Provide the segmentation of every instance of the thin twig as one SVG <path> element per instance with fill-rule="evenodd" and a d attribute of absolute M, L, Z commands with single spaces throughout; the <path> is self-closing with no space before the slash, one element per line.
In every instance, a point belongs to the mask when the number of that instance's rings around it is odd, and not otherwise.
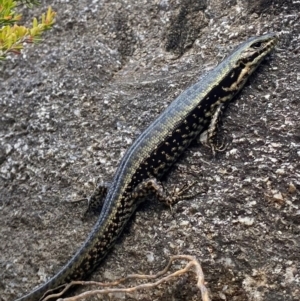
<path fill-rule="evenodd" d="M 171 257 L 169 262 L 167 266 L 161 271 L 154 275 L 147 275 L 133 274 L 128 276 L 109 283 L 103 283 L 92 281 L 74 281 L 64 287 L 63 291 L 56 294 L 49 295 L 42 301 L 46 301 L 55 298 L 61 297 L 71 286 L 80 285 L 95 285 L 105 287 L 109 287 L 105 289 L 99 289 L 87 291 L 76 296 L 65 298 L 56 299 L 59 301 L 77 301 L 89 297 L 102 294 L 123 293 L 133 293 L 139 290 L 146 289 L 151 289 L 161 284 L 161 283 L 170 281 L 174 278 L 178 277 L 191 271 L 196 274 L 197 282 L 197 286 L 201 292 L 202 301 L 211 301 L 204 280 L 204 275 L 200 264 L 195 257 L 187 255 L 177 255 Z M 174 272 L 156 281 L 151 283 L 147 283 L 127 288 L 112 288 L 112 287 L 120 284 L 130 279 L 147 279 L 151 280 L 156 279 L 167 273 L 175 260 L 184 260 L 189 261 L 184 268 Z"/>

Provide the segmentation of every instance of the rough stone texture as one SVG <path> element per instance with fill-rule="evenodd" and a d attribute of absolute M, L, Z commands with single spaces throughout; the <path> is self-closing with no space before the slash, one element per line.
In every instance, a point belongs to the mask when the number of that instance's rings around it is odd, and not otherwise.
<path fill-rule="evenodd" d="M 42 7 L 25 14 L 25 18 L 30 18 L 51 4 L 57 13 L 57 22 L 52 31 L 45 35 L 45 41 L 2 63 L 0 69 L 1 90 L 0 109 L 0 300 L 12 300 L 39 285 L 58 271 L 82 243 L 96 220 L 96 216 L 83 223 L 81 216 L 86 207 L 85 202 L 69 203 L 91 194 L 97 182 L 110 180 L 124 152 L 141 131 L 183 90 L 216 65 L 237 45 L 251 36 L 273 31 L 280 35 L 280 42 L 276 50 L 262 65 L 225 113 L 221 132 L 230 143 L 226 151 L 213 158 L 210 150 L 200 145 L 193 145 L 175 166 L 167 179 L 166 187 L 180 186 L 187 181 L 198 180 L 195 190 L 206 192 L 194 199 L 180 202 L 174 209 L 174 216 L 164 207 L 153 202 L 143 205 L 131 221 L 114 249 L 93 275 L 92 279 L 113 279 L 133 272 L 154 273 L 165 265 L 170 254 L 190 254 L 196 256 L 201 262 L 213 300 L 256 301 L 288 301 L 300 299 L 300 130 L 299 122 L 300 106 L 300 47 L 299 36 L 300 28 L 299 1 L 158 0 L 80 1 L 42 1 Z M 126 296 L 126 300 L 200 300 L 200 295 L 194 287 L 194 278 L 188 277 L 149 292 L 145 291 L 133 296 Z"/>

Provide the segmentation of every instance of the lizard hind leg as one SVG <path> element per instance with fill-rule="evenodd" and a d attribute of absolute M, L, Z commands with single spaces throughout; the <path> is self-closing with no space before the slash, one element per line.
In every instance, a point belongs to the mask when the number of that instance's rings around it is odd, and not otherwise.
<path fill-rule="evenodd" d="M 136 187 L 132 193 L 132 198 L 137 199 L 144 199 L 150 196 L 154 195 L 157 200 L 165 204 L 170 207 L 171 207 L 179 201 L 185 199 L 190 199 L 194 197 L 200 193 L 192 194 L 185 194 L 196 182 L 191 183 L 193 184 L 186 184 L 180 189 L 176 188 L 170 193 L 163 187 L 162 183 L 155 178 L 150 178 L 143 181 Z"/>
<path fill-rule="evenodd" d="M 105 182 L 101 182 L 96 188 L 92 194 L 88 199 L 87 197 L 88 202 L 88 206 L 86 210 L 83 215 L 83 218 L 85 218 L 89 213 L 94 212 L 100 212 L 103 206 L 105 197 L 110 186 L 110 184 Z"/>

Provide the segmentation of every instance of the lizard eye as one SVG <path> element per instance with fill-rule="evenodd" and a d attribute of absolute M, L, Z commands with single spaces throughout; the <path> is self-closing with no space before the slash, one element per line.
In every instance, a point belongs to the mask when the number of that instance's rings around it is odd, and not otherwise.
<path fill-rule="evenodd" d="M 253 44 L 252 45 L 251 47 L 255 49 L 257 49 L 261 47 L 262 43 L 261 42 L 257 42 Z"/>

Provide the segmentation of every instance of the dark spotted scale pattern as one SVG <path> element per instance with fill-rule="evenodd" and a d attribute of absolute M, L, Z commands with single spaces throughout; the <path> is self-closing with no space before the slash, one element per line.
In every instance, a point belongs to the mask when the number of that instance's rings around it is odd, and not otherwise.
<path fill-rule="evenodd" d="M 136 140 L 126 153 L 121 161 L 105 198 L 103 207 L 95 226 L 83 245 L 65 266 L 56 275 L 43 285 L 17 301 L 38 301 L 48 290 L 76 279 L 83 279 L 92 272 L 113 245 L 116 239 L 122 231 L 126 223 L 141 201 L 148 195 L 153 193 L 159 198 L 164 194 L 160 192 L 159 179 L 163 176 L 194 139 L 208 127 L 217 108 L 221 105 L 225 106 L 243 86 L 248 78 L 264 58 L 275 46 L 277 39 L 273 33 L 257 37 L 251 38 L 242 44 L 230 55 L 214 69 L 207 74 L 205 78 L 191 86 L 173 101 L 170 105 Z"/>

